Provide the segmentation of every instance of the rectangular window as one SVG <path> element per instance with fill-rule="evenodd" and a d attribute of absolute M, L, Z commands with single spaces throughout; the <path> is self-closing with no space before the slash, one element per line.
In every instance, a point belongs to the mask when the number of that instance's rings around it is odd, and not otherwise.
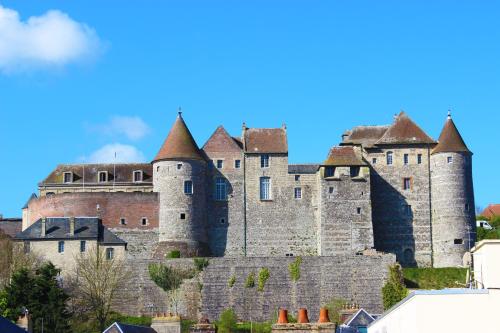
<path fill-rule="evenodd" d="M 217 163 L 216 165 L 218 169 L 222 169 L 223 167 L 223 160 L 217 160 L 216 163 Z"/>
<path fill-rule="evenodd" d="M 148 223 L 148 219 L 146 217 L 142 217 L 141 220 L 141 224 L 142 226 L 146 226 Z"/>
<path fill-rule="evenodd" d="M 193 193 L 193 184 L 191 180 L 188 180 L 184 181 L 184 193 L 188 195 L 194 194 Z"/>
<path fill-rule="evenodd" d="M 142 182 L 143 180 L 143 172 L 139 170 L 138 171 L 134 171 L 133 174 L 133 181 L 136 182 Z"/>
<path fill-rule="evenodd" d="M 357 207 L 357 214 L 361 214 L 361 208 L 359 207 Z"/>
<path fill-rule="evenodd" d="M 241 160 L 237 159 L 239 160 L 235 160 L 235 162 L 234 166 L 237 170 L 238 169 L 241 167 Z"/>
<path fill-rule="evenodd" d="M 465 211 L 468 212 L 469 212 L 470 208 L 470 204 L 466 203 L 468 204 L 465 204 Z"/>
<path fill-rule="evenodd" d="M 450 164 L 451 164 L 453 160 L 452 156 L 448 156 L 447 159 L 447 163 Z"/>
<path fill-rule="evenodd" d="M 329 187 L 329 192 L 330 194 L 334 193 L 334 187 Z"/>
<path fill-rule="evenodd" d="M 404 154 L 403 157 L 403 159 L 404 165 L 408 165 L 409 163 L 409 156 L 408 154 Z"/>
<path fill-rule="evenodd" d="M 177 170 L 180 170 L 182 167 L 182 163 L 178 163 L 177 166 Z"/>
<path fill-rule="evenodd" d="M 108 174 L 107 171 L 99 171 L 98 174 L 98 182 L 107 182 L 108 178 Z"/>
<path fill-rule="evenodd" d="M 215 199 L 219 201 L 223 201 L 227 200 L 227 190 L 226 186 L 227 184 L 225 179 L 221 177 L 217 177 L 216 179 L 215 194 Z"/>
<path fill-rule="evenodd" d="M 454 239 L 454 243 L 455 245 L 459 245 L 463 244 L 463 239 Z"/>
<path fill-rule="evenodd" d="M 59 241 L 58 244 L 58 253 L 63 253 L 64 251 L 64 241 Z"/>
<path fill-rule="evenodd" d="M 24 244 L 24 253 L 30 253 L 30 242 L 28 241 L 24 241 L 23 246 Z"/>
<path fill-rule="evenodd" d="M 114 257 L 114 249 L 112 248 L 106 248 L 106 259 L 108 260 L 112 260 Z"/>
<path fill-rule="evenodd" d="M 386 157 L 387 166 L 388 165 L 392 165 L 393 163 L 393 153 L 391 152 L 387 152 Z"/>
<path fill-rule="evenodd" d="M 86 241 L 80 241 L 80 252 L 86 252 Z"/>
<path fill-rule="evenodd" d="M 405 213 L 407 216 L 411 216 L 412 214 L 412 206 L 410 205 L 406 205 L 404 206 L 405 212 Z"/>
<path fill-rule="evenodd" d="M 220 218 L 219 221 L 221 224 L 225 224 L 225 218 Z"/>
<path fill-rule="evenodd" d="M 180 215 L 180 219 L 184 220 L 185 218 L 186 220 L 186 214 L 185 213 L 181 213 Z"/>
<path fill-rule="evenodd" d="M 262 155 L 261 156 L 261 168 L 268 168 L 269 166 L 269 156 L 268 154 L 264 154 Z"/>
<path fill-rule="evenodd" d="M 333 177 L 335 173 L 335 167 L 329 166 L 328 165 L 325 169 L 325 177 Z"/>
<path fill-rule="evenodd" d="M 63 174 L 64 179 L 64 183 L 72 183 L 73 181 L 73 173 L 71 172 L 64 172 L 64 176 Z"/>
<path fill-rule="evenodd" d="M 126 225 L 127 223 L 126 224 L 126 219 L 124 218 L 120 218 L 120 225 Z"/>
<path fill-rule="evenodd" d="M 301 199 L 302 197 L 302 192 L 300 187 L 296 187 L 294 190 L 294 198 L 297 199 Z"/>
<path fill-rule="evenodd" d="M 372 164 L 377 164 L 377 158 L 372 158 Z"/>
<path fill-rule="evenodd" d="M 422 164 L 422 154 L 418 154 L 417 157 L 417 164 Z"/>
<path fill-rule="evenodd" d="M 300 175 L 295 175 L 295 181 L 300 181 Z"/>
<path fill-rule="evenodd" d="M 270 189 L 271 184 L 270 183 L 270 178 L 268 177 L 261 177 L 260 180 L 260 200 L 270 200 L 271 196 Z"/>
<path fill-rule="evenodd" d="M 403 189 L 406 190 L 410 190 L 411 188 L 411 178 L 404 178 L 403 181 Z"/>
<path fill-rule="evenodd" d="M 353 177 L 357 177 L 359 176 L 360 168 L 361 167 L 350 167 L 350 176 Z"/>

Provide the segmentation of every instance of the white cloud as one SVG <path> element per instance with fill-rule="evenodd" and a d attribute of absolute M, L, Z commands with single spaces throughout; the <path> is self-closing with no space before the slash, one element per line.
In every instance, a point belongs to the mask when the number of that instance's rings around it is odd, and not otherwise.
<path fill-rule="evenodd" d="M 83 162 L 88 163 L 121 163 L 140 162 L 144 162 L 145 160 L 143 153 L 133 146 L 117 143 L 112 144 L 108 144 L 95 151 L 89 156 L 80 158 Z M 115 152 L 116 154 L 116 160 L 115 157 Z"/>
<path fill-rule="evenodd" d="M 86 125 L 87 129 L 92 132 L 96 132 L 101 134 L 110 136 L 125 135 L 128 139 L 133 140 L 137 140 L 142 138 L 150 133 L 150 128 L 140 117 L 136 116 L 112 116 L 108 122 L 104 124 Z"/>
<path fill-rule="evenodd" d="M 48 67 L 60 67 L 71 63 L 88 61 L 96 57 L 102 48 L 99 38 L 94 30 L 85 24 L 73 20 L 66 14 L 57 10 L 50 10 L 40 16 L 29 17 L 26 21 L 21 21 L 18 11 L 0 6 L 0 70 L 4 72 L 13 72 Z"/>

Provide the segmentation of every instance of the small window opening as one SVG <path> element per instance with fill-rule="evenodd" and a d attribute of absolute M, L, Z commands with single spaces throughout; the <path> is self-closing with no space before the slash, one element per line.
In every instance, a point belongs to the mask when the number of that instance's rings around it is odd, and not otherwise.
<path fill-rule="evenodd" d="M 86 241 L 80 241 L 80 252 L 86 252 Z"/>
<path fill-rule="evenodd" d="M 225 224 L 226 220 L 225 222 L 225 218 L 220 218 L 220 220 L 219 220 L 221 224 Z"/>
<path fill-rule="evenodd" d="M 453 160 L 452 156 L 448 156 L 447 159 L 447 163 L 450 164 L 454 161 Z"/>
<path fill-rule="evenodd" d="M 454 243 L 455 245 L 459 245 L 463 244 L 463 239 L 454 239 Z"/>
<path fill-rule="evenodd" d="M 412 212 L 412 206 L 410 205 L 405 205 L 405 213 L 407 216 L 411 216 Z"/>
<path fill-rule="evenodd" d="M 64 183 L 69 183 L 73 182 L 73 173 L 71 172 L 64 172 Z"/>
<path fill-rule="evenodd" d="M 64 250 L 65 246 L 64 241 L 59 241 L 58 244 L 58 253 L 64 253 Z"/>
<path fill-rule="evenodd" d="M 404 165 L 408 165 L 409 163 L 409 156 L 408 154 L 404 154 L 403 157 L 403 159 Z"/>
<path fill-rule="evenodd" d="M 333 187 L 329 187 L 329 192 L 331 195 L 334 191 L 334 188 Z"/>
<path fill-rule="evenodd" d="M 134 182 L 142 182 L 143 180 L 143 172 L 139 170 L 138 171 L 134 171 L 133 174 L 133 178 Z"/>
<path fill-rule="evenodd" d="M 98 182 L 107 182 L 108 180 L 108 175 L 107 171 L 99 171 L 98 174 Z"/>
<path fill-rule="evenodd" d="M 269 156 L 268 154 L 264 154 L 262 155 L 261 156 L 261 168 L 265 168 L 269 167 Z"/>
<path fill-rule="evenodd" d="M 148 219 L 144 217 L 142 218 L 141 219 L 141 224 L 142 226 L 146 226 L 148 223 Z"/>
<path fill-rule="evenodd" d="M 120 218 L 120 225 L 126 225 L 127 223 L 126 224 L 126 219 L 124 218 Z"/>
<path fill-rule="evenodd" d="M 112 260 L 114 257 L 114 249 L 112 248 L 107 248 L 106 251 L 106 259 L 108 260 Z"/>
<path fill-rule="evenodd" d="M 184 193 L 188 195 L 194 194 L 193 193 L 193 184 L 191 180 L 188 180 L 184 181 Z"/>
<path fill-rule="evenodd" d="M 186 220 L 186 214 L 185 213 L 181 213 L 180 215 L 180 219 L 184 220 L 185 218 Z"/>
<path fill-rule="evenodd" d="M 300 187 L 296 187 L 294 190 L 294 195 L 295 199 L 301 199 L 302 197 L 302 192 Z"/>
<path fill-rule="evenodd" d="M 238 169 L 241 167 L 241 160 L 237 159 L 239 160 L 235 160 L 235 168 Z"/>
<path fill-rule="evenodd" d="M 393 163 L 393 153 L 391 152 L 387 152 L 386 157 L 387 166 L 388 165 L 392 165 Z"/>
<path fill-rule="evenodd" d="M 422 164 L 422 154 L 418 154 L 417 157 L 417 164 Z"/>
<path fill-rule="evenodd" d="M 177 166 L 177 170 L 180 170 L 182 167 L 182 163 L 178 163 Z"/>
<path fill-rule="evenodd" d="M 372 158 L 372 164 L 377 164 L 377 158 Z"/>
<path fill-rule="evenodd" d="M 357 210 L 357 214 L 361 214 L 361 207 L 357 207 L 356 212 Z"/>
<path fill-rule="evenodd" d="M 216 163 L 218 169 L 222 169 L 223 167 L 223 160 L 218 160 L 216 161 L 217 165 Z"/>
<path fill-rule="evenodd" d="M 406 190 L 410 190 L 411 188 L 411 178 L 404 178 L 403 181 L 403 189 Z"/>
<path fill-rule="evenodd" d="M 299 181 L 300 179 L 300 175 L 295 175 L 295 181 Z"/>

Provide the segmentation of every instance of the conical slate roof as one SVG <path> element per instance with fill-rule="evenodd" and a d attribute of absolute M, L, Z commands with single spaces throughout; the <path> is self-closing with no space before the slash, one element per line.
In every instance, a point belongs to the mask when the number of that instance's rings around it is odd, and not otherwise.
<path fill-rule="evenodd" d="M 169 159 L 193 159 L 204 160 L 195 141 L 184 121 L 180 112 L 161 148 L 152 162 Z"/>
<path fill-rule="evenodd" d="M 394 122 L 387 130 L 384 134 L 376 143 L 377 145 L 390 144 L 431 144 L 436 142 L 431 138 L 417 125 L 409 118 L 405 112 L 401 112 L 396 118 Z"/>
<path fill-rule="evenodd" d="M 446 152 L 463 152 L 470 153 L 470 151 L 467 147 L 461 136 L 450 115 L 449 115 L 438 140 L 438 145 L 432 150 L 432 154 Z"/>
<path fill-rule="evenodd" d="M 242 150 L 234 138 L 231 137 L 222 125 L 220 125 L 208 140 L 205 144 L 202 149 L 206 152 L 241 152 Z"/>

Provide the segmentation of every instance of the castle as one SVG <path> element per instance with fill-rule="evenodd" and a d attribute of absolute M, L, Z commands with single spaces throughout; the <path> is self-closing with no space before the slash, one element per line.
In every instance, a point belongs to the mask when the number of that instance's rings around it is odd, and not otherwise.
<path fill-rule="evenodd" d="M 39 196 L 32 196 L 23 209 L 23 230 L 44 217 L 98 216 L 106 227 L 127 242 L 130 256 L 161 258 L 171 251 L 178 250 L 184 256 L 247 257 L 314 256 L 332 256 L 362 252 L 368 249 L 393 253 L 404 266 L 445 267 L 462 265 L 464 254 L 473 246 L 475 239 L 475 220 L 472 175 L 472 155 L 449 115 L 437 142 L 431 138 L 402 111 L 389 126 L 358 126 L 344 133 L 339 145 L 331 148 L 324 162 L 316 164 L 288 164 L 287 128 L 248 128 L 244 123 L 240 137 L 232 137 L 222 126 L 218 127 L 201 149 L 196 144 L 180 112 L 158 154 L 150 164 L 115 164 L 58 165 L 39 185 Z"/>

